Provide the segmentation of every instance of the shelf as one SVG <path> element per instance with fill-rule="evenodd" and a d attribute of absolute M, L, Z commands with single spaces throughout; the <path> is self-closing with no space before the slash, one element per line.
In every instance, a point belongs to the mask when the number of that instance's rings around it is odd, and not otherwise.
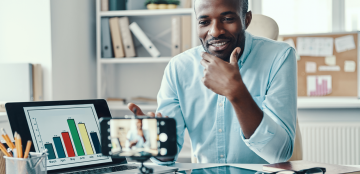
<path fill-rule="evenodd" d="M 114 103 L 110 102 L 108 102 L 108 107 L 109 105 L 110 110 L 127 110 L 129 111 L 128 107 L 126 106 L 128 105 Z M 149 110 L 154 112 L 155 110 L 156 112 L 157 106 L 158 105 L 138 105 L 141 109 L 142 110 Z"/>
<path fill-rule="evenodd" d="M 355 97 L 298 97 L 298 109 L 317 109 L 336 108 L 360 108 L 360 100 Z M 127 105 L 111 104 L 111 102 L 108 102 L 109 108 L 112 110 L 128 110 Z M 157 105 L 139 105 L 140 108 L 144 110 L 150 110 L 154 111 L 157 109 Z"/>
<path fill-rule="evenodd" d="M 171 57 L 162 57 L 158 58 L 146 57 L 137 57 L 133 58 L 101 58 L 100 61 L 103 64 L 115 64 L 120 63 L 118 64 L 125 63 L 166 63 L 170 61 Z"/>
<path fill-rule="evenodd" d="M 298 109 L 312 109 L 331 108 L 360 108 L 360 100 L 356 97 L 298 97 Z"/>
<path fill-rule="evenodd" d="M 192 8 L 179 8 L 177 9 L 172 9 L 154 10 L 128 10 L 110 11 L 102 11 L 98 14 L 103 17 L 112 16 L 140 16 L 159 15 L 175 15 L 186 14 L 190 14 L 194 11 L 193 10 Z"/>

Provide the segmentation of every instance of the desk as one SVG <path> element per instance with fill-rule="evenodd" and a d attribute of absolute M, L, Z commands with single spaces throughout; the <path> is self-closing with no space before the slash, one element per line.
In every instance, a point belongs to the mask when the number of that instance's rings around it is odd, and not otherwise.
<path fill-rule="evenodd" d="M 215 163 L 176 163 L 168 167 L 175 167 L 179 168 L 179 171 L 184 170 L 196 169 L 203 168 L 215 167 L 227 165 L 230 166 L 242 168 L 251 170 L 260 171 L 262 170 L 262 166 L 265 164 L 233 164 L 229 163 L 225 164 Z M 144 163 L 145 166 L 149 166 L 150 167 L 156 165 L 158 165 L 154 163 Z M 139 164 L 141 163 L 132 162 L 128 164 Z"/>
<path fill-rule="evenodd" d="M 180 170 L 186 170 L 203 168 L 214 167 L 222 166 L 226 165 L 236 167 L 252 170 L 258 171 L 262 171 L 262 166 L 265 164 L 234 164 L 228 163 L 228 164 L 210 163 L 176 163 L 168 167 L 178 167 L 180 172 Z M 360 168 L 360 165 L 345 165 L 351 167 L 356 167 Z M 145 163 L 146 166 L 156 165 L 157 164 L 151 163 Z"/>

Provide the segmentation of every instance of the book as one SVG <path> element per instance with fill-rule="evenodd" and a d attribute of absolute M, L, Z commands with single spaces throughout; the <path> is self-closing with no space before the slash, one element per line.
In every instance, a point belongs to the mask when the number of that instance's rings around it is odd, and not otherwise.
<path fill-rule="evenodd" d="M 33 64 L 33 95 L 34 101 L 42 101 L 44 100 L 43 95 L 43 83 L 42 72 L 42 68 L 40 64 Z"/>
<path fill-rule="evenodd" d="M 101 11 L 109 11 L 109 0 L 101 0 Z"/>
<path fill-rule="evenodd" d="M 120 31 L 122 36 L 122 40 L 125 52 L 125 56 L 128 57 L 135 57 L 136 55 L 135 48 L 133 43 L 133 39 L 129 28 L 129 21 L 128 17 L 123 17 L 119 18 Z"/>
<path fill-rule="evenodd" d="M 112 38 L 112 42 L 114 53 L 114 57 L 119 58 L 125 57 L 125 53 L 124 52 L 122 40 L 119 23 L 119 19 L 118 17 L 114 17 L 109 19 L 110 28 L 111 38 Z"/>
<path fill-rule="evenodd" d="M 102 58 L 114 58 L 113 53 L 111 41 L 110 29 L 109 22 L 109 18 L 101 18 L 101 54 Z"/>
<path fill-rule="evenodd" d="M 348 173 L 355 174 L 360 174 L 360 168 L 344 166 L 332 164 L 320 163 L 312 162 L 301 160 L 299 161 L 293 161 L 280 163 L 265 165 L 263 167 L 263 171 L 270 172 L 274 172 L 284 170 L 292 170 L 296 171 L 317 167 L 322 167 L 326 169 L 326 174 L 344 174 Z M 285 173 L 287 172 L 283 172 L 281 173 Z"/>
<path fill-rule="evenodd" d="M 6 102 L 0 102 L 0 112 L 6 112 L 6 108 L 5 107 Z"/>
<path fill-rule="evenodd" d="M 138 25 L 136 22 L 132 22 L 129 27 L 130 29 L 136 37 L 145 48 L 150 54 L 153 57 L 159 57 L 160 55 L 160 53 L 154 45 L 142 30 Z"/>
<path fill-rule="evenodd" d="M 111 11 L 122 10 L 126 10 L 126 2 L 128 1 L 124 0 L 109 0 L 109 10 Z"/>
<path fill-rule="evenodd" d="M 172 56 L 176 56 L 176 55 L 181 53 L 181 17 L 179 16 L 172 16 L 172 24 L 171 39 L 172 45 L 171 49 L 172 53 Z"/>
<path fill-rule="evenodd" d="M 192 37 L 191 32 L 191 15 L 183 15 L 185 16 L 181 16 L 181 46 L 181 52 L 183 52 L 191 48 L 192 47 L 191 38 Z"/>
<path fill-rule="evenodd" d="M 184 8 L 192 8 L 192 0 L 186 0 L 184 6 Z"/>

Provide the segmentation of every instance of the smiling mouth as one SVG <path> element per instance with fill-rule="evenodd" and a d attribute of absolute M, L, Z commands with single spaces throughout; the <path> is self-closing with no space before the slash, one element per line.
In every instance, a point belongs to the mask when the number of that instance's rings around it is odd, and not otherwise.
<path fill-rule="evenodd" d="M 211 49 L 213 51 L 220 51 L 225 50 L 228 46 L 230 42 L 229 41 L 226 41 L 222 42 L 218 42 L 210 44 L 209 45 L 209 49 Z"/>

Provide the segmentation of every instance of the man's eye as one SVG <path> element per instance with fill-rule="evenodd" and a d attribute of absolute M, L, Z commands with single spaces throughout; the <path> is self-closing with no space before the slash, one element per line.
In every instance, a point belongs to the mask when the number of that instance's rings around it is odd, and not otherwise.
<path fill-rule="evenodd" d="M 208 23 L 208 21 L 199 21 L 199 24 L 202 25 L 207 25 Z"/>
<path fill-rule="evenodd" d="M 229 22 L 233 21 L 235 19 L 233 18 L 225 18 L 224 21 Z"/>

